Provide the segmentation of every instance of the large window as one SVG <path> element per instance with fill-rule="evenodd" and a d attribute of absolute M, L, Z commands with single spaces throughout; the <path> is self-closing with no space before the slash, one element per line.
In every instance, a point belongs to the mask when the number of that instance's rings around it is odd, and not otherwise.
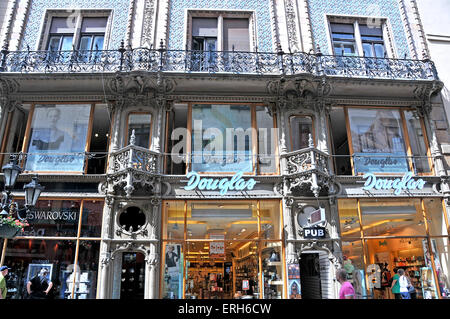
<path fill-rule="evenodd" d="M 2 259 L 11 269 L 8 282 L 8 298 L 15 299 L 23 299 L 30 298 L 30 294 L 27 289 L 27 283 L 45 267 L 49 272 L 47 279 L 53 286 L 47 296 L 48 299 L 96 299 L 97 282 L 103 201 L 96 199 L 67 199 L 63 200 L 41 199 L 33 210 L 28 213 L 27 218 L 30 226 L 26 227 L 23 233 L 13 239 L 6 239 L 6 249 L 2 251 Z M 31 286 L 31 296 L 36 297 Z"/>
<path fill-rule="evenodd" d="M 389 108 L 374 108 L 370 109 L 352 108 L 346 108 L 348 129 L 347 130 L 350 152 L 352 159 L 353 170 L 355 174 L 365 173 L 369 172 L 374 173 L 401 173 L 409 171 L 416 173 L 429 173 L 431 170 L 431 162 L 429 156 L 426 137 L 420 120 L 414 116 L 412 111 Z M 337 126 L 343 123 L 332 123 L 332 126 Z"/>
<path fill-rule="evenodd" d="M 291 141 L 291 150 L 294 151 L 310 147 L 309 146 L 309 142 L 310 134 L 312 139 L 314 142 L 313 123 L 312 118 L 308 116 L 292 116 L 289 118 Z"/>
<path fill-rule="evenodd" d="M 175 104 L 167 119 L 167 137 L 166 152 L 170 154 L 165 160 L 166 171 L 171 174 L 185 174 L 189 171 L 216 173 L 235 173 L 241 171 L 248 174 L 273 174 L 278 173 L 277 146 L 276 120 L 269 106 L 242 104 Z"/>
<path fill-rule="evenodd" d="M 4 154 L 21 152 L 28 153 L 21 163 L 25 171 L 54 172 L 72 172 L 94 174 L 100 174 L 104 172 L 106 163 L 106 157 L 110 136 L 110 120 L 106 105 L 102 104 L 34 104 L 30 105 L 24 105 L 10 114 L 7 124 L 9 128 L 5 137 L 2 148 Z M 10 158 L 3 155 L 3 162 L 7 162 Z M 91 156 L 86 156 L 84 152 L 91 152 Z"/>
<path fill-rule="evenodd" d="M 386 52 L 383 34 L 383 25 L 368 25 L 363 23 L 357 19 L 356 21 L 338 22 L 330 22 L 330 29 L 334 55 L 341 56 L 360 56 L 382 58 L 386 57 Z"/>
<path fill-rule="evenodd" d="M 354 286 L 358 298 L 394 299 L 396 291 L 391 289 L 391 280 L 399 268 L 404 269 L 406 274 L 410 279 L 415 290 L 412 298 L 424 299 L 449 298 L 449 281 L 448 236 L 447 227 L 441 201 L 437 199 L 400 199 L 394 201 L 384 200 L 373 200 L 351 199 L 339 200 L 338 204 L 343 252 L 344 256 L 344 265 Z"/>
<path fill-rule="evenodd" d="M 161 298 L 184 298 L 207 299 L 221 298 L 225 299 L 238 298 L 242 296 L 267 299 L 284 297 L 284 265 L 282 255 L 282 230 L 280 202 L 276 200 L 253 201 L 224 201 L 219 203 L 211 201 L 168 201 L 163 205 L 164 209 L 162 225 L 162 249 L 164 258 L 161 267 Z"/>
<path fill-rule="evenodd" d="M 211 51 L 250 51 L 249 23 L 249 18 L 230 18 L 219 15 L 216 17 L 192 17 L 192 50 Z"/>
<path fill-rule="evenodd" d="M 139 146 L 145 148 L 150 148 L 151 140 L 151 123 L 152 117 L 150 113 L 130 113 L 128 116 L 128 120 L 127 124 L 128 130 L 128 135 L 127 142 L 130 143 L 130 139 L 134 131 L 135 140 L 133 145 Z"/>
<path fill-rule="evenodd" d="M 48 38 L 46 48 L 50 51 L 69 51 L 73 49 L 84 50 L 102 50 L 104 45 L 108 16 L 87 16 L 81 13 L 75 16 L 52 16 L 50 26 L 48 33 Z"/>

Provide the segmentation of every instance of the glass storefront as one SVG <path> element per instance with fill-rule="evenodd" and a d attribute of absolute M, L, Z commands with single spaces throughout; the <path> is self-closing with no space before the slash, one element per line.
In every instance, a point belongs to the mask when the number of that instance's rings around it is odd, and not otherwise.
<path fill-rule="evenodd" d="M 2 252 L 3 263 L 11 268 L 8 280 L 8 298 L 15 299 L 25 299 L 39 297 L 33 285 L 27 289 L 28 284 L 44 267 L 48 272 L 46 279 L 52 286 L 48 293 L 45 297 L 49 299 L 96 299 L 101 227 L 104 200 L 96 200 L 67 199 L 63 200 L 49 199 L 40 199 L 34 210 L 29 212 L 27 216 L 30 226 L 26 228 L 20 237 L 4 240 L 6 244 Z"/>
<path fill-rule="evenodd" d="M 357 298 L 391 299 L 395 298 L 396 289 L 391 289 L 393 279 L 398 269 L 404 269 L 415 291 L 410 293 L 412 298 L 426 299 L 449 298 L 448 274 L 450 270 L 448 260 L 448 239 L 447 228 L 440 199 L 432 199 L 405 199 L 391 200 L 343 199 L 338 202 L 342 243 L 344 258 L 344 267 L 355 289 Z"/>
<path fill-rule="evenodd" d="M 162 257 L 164 256 L 161 267 L 161 298 L 214 299 L 251 298 L 283 298 L 285 283 L 284 266 L 282 255 L 283 248 L 282 241 L 280 202 L 275 200 L 253 201 L 173 201 L 164 202 Z"/>

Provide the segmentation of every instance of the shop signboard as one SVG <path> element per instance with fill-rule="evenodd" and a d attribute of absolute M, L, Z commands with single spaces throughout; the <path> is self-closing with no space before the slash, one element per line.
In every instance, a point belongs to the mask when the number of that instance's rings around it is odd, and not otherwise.
<path fill-rule="evenodd" d="M 322 239 L 326 237 L 326 231 L 324 227 L 316 227 L 303 228 L 303 232 L 305 240 L 306 239 Z"/>
<path fill-rule="evenodd" d="M 366 152 L 362 153 L 354 153 L 354 167 L 356 173 L 367 173 L 371 172 L 386 173 L 403 173 L 409 171 L 408 162 L 404 153 L 369 153 Z"/>
<path fill-rule="evenodd" d="M 212 191 L 219 190 L 221 196 L 226 195 L 228 191 L 234 191 L 232 190 L 241 191 L 252 190 L 257 182 L 253 178 L 243 179 L 244 172 L 240 171 L 230 178 L 222 178 L 202 177 L 198 172 L 192 171 L 187 174 L 188 182 L 184 189 L 188 191 L 196 189 L 199 190 L 208 190 Z"/>
<path fill-rule="evenodd" d="M 403 191 L 422 190 L 426 182 L 422 178 L 414 179 L 412 173 L 408 172 L 401 178 L 392 179 L 376 177 L 374 174 L 368 173 L 362 176 L 365 180 L 363 190 L 373 190 L 371 189 L 380 190 L 393 190 L 395 195 L 399 195 Z"/>

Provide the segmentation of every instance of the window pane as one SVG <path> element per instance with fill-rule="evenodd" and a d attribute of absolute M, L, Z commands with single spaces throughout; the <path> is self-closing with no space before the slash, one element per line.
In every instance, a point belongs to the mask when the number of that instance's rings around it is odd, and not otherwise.
<path fill-rule="evenodd" d="M 378 58 L 384 58 L 385 56 L 385 50 L 384 45 L 380 44 L 375 44 L 374 46 L 375 52 L 375 56 Z"/>
<path fill-rule="evenodd" d="M 233 49 L 236 51 L 250 51 L 249 26 L 249 19 L 223 19 L 223 47 L 224 51 L 232 51 Z"/>
<path fill-rule="evenodd" d="M 61 39 L 61 36 L 52 36 L 49 41 L 48 50 L 53 51 L 59 51 L 59 47 Z"/>
<path fill-rule="evenodd" d="M 258 235 L 257 210 L 256 202 L 232 203 L 194 202 L 188 202 L 187 219 L 187 228 L 186 230 L 188 239 L 212 239 L 210 235 L 218 234 L 223 235 L 225 240 L 248 239 L 255 239 Z"/>
<path fill-rule="evenodd" d="M 73 267 L 75 256 L 76 241 L 58 240 L 60 241 L 38 239 L 32 240 L 10 239 L 7 246 L 4 264 L 8 265 L 11 269 L 7 283 L 10 291 L 9 295 L 11 299 L 26 299 L 30 298 L 26 288 L 28 281 L 32 280 L 34 282 L 31 287 L 32 298 L 43 298 L 44 293 L 40 291 L 35 283 L 39 277 L 34 277 L 39 273 L 42 268 L 46 268 L 50 272 L 46 278 L 47 283 L 50 281 L 54 284 L 47 297 L 49 299 L 63 299 L 67 298 L 69 294 L 67 288 L 66 280 L 73 271 Z"/>
<path fill-rule="evenodd" d="M 312 126 L 312 120 L 310 117 L 302 116 L 291 116 L 290 119 L 291 139 L 292 151 L 303 149 L 309 147 L 309 134 L 313 139 Z"/>
<path fill-rule="evenodd" d="M 449 248 L 449 238 L 433 238 L 431 240 L 434 252 L 434 265 L 436 270 L 436 274 L 438 279 L 438 286 L 440 290 L 441 296 L 446 299 L 450 299 L 450 280 L 449 282 L 450 275 Z M 432 289 L 430 289 L 432 295 Z M 432 286 L 429 288 L 433 288 Z"/>
<path fill-rule="evenodd" d="M 424 199 L 425 211 L 426 211 L 429 230 L 431 236 L 439 236 L 448 235 L 446 222 L 444 213 L 441 199 L 434 198 L 432 199 Z"/>
<path fill-rule="evenodd" d="M 368 236 L 417 236 L 426 235 L 420 200 L 411 199 L 406 201 L 386 201 L 382 202 L 378 201 L 360 201 L 363 227 L 364 234 Z"/>
<path fill-rule="evenodd" d="M 355 173 L 378 172 L 407 172 L 409 169 L 400 115 L 398 110 L 382 109 L 377 110 L 373 109 L 364 109 L 348 108 L 348 114 L 349 118 L 353 149 Z"/>
<path fill-rule="evenodd" d="M 371 26 L 359 24 L 359 27 L 360 33 L 362 37 L 367 36 L 373 37 L 382 38 L 382 28 L 380 27 Z"/>
<path fill-rule="evenodd" d="M 211 37 L 217 37 L 217 18 L 192 18 L 192 36 Z"/>
<path fill-rule="evenodd" d="M 332 33 L 345 33 L 354 34 L 354 28 L 353 24 L 334 23 L 330 23 Z"/>
<path fill-rule="evenodd" d="M 103 48 L 104 40 L 104 36 L 95 36 L 94 39 L 94 41 L 92 49 L 95 50 L 102 50 Z"/>
<path fill-rule="evenodd" d="M 365 268 L 364 263 L 364 252 L 362 246 L 362 241 L 359 239 L 348 239 L 342 241 L 343 259 L 343 268 L 347 273 L 347 278 L 349 282 L 351 282 L 355 290 L 355 299 L 366 299 L 367 297 L 365 272 L 364 271 Z"/>
<path fill-rule="evenodd" d="M 84 33 L 105 33 L 106 31 L 106 27 L 108 18 L 106 17 L 84 17 L 82 23 L 81 32 Z"/>
<path fill-rule="evenodd" d="M 269 112 L 268 108 L 263 106 L 256 106 L 256 116 L 258 131 L 258 140 L 259 162 L 258 164 L 260 173 L 275 173 L 277 170 L 276 145 L 276 132 L 274 126 L 274 121 L 273 117 Z"/>
<path fill-rule="evenodd" d="M 53 17 L 52 19 L 52 23 L 50 29 L 50 33 L 73 33 L 75 32 L 76 18 L 68 17 Z"/>
<path fill-rule="evenodd" d="M 91 50 L 92 38 L 91 36 L 82 36 L 80 40 L 79 50 L 84 51 L 86 51 Z M 86 57 L 87 59 L 87 55 L 85 55 Z"/>
<path fill-rule="evenodd" d="M 283 263 L 281 258 L 282 254 L 281 249 L 281 242 L 263 242 L 262 245 L 261 257 L 263 274 L 262 274 L 264 286 L 263 291 L 264 294 L 263 299 L 281 299 L 283 296 L 283 288 L 284 284 L 283 271 Z M 298 287 L 298 293 L 300 293 L 300 287 Z"/>
<path fill-rule="evenodd" d="M 165 203 L 164 210 L 164 220 L 162 232 L 163 239 L 184 239 L 184 230 L 185 226 L 184 211 L 185 201 L 171 201 Z"/>
<path fill-rule="evenodd" d="M 62 51 L 69 51 L 73 49 L 72 43 L 73 41 L 73 37 L 71 36 L 64 36 L 62 41 L 61 50 Z"/>
<path fill-rule="evenodd" d="M 427 151 L 427 147 L 425 143 L 425 140 L 420 121 L 420 119 L 414 115 L 413 111 L 405 111 L 404 113 L 410 142 L 412 155 L 416 156 L 413 160 L 414 166 L 417 172 L 422 173 L 431 171 Z"/>
<path fill-rule="evenodd" d="M 348 238 L 359 238 L 361 235 L 360 230 L 361 232 L 360 225 L 357 207 L 357 199 L 342 199 L 338 201 L 338 206 L 340 222 L 340 226 L 341 236 L 343 239 Z"/>
<path fill-rule="evenodd" d="M 181 299 L 183 295 L 182 293 L 183 285 L 183 248 L 181 244 L 177 243 L 163 243 L 164 264 L 163 277 L 162 275 L 163 280 L 162 299 Z"/>
<path fill-rule="evenodd" d="M 30 171 L 59 171 L 82 172 L 84 168 L 85 159 L 84 155 L 78 155 L 85 153 L 91 106 L 90 104 L 80 105 L 70 104 L 72 105 L 36 105 L 34 111 L 31 125 L 30 142 L 28 146 L 28 153 L 25 170 Z"/>
<path fill-rule="evenodd" d="M 250 106 L 246 105 L 193 105 L 192 110 L 192 171 L 207 172 L 253 172 L 252 148 L 252 134 L 251 113 Z"/>
<path fill-rule="evenodd" d="M 366 268 L 372 298 L 377 299 L 395 299 L 395 294 L 400 293 L 398 269 L 403 269 L 405 274 L 409 279 L 415 289 L 415 293 L 411 294 L 411 298 L 421 299 L 426 297 L 427 293 L 423 293 L 427 290 L 426 286 L 434 284 L 431 268 L 427 267 L 424 257 L 426 254 L 425 247 L 426 239 L 418 238 L 397 238 L 395 239 L 374 239 L 366 240 L 368 255 L 368 264 Z M 396 281 L 391 290 L 389 279 Z"/>
<path fill-rule="evenodd" d="M 353 43 L 335 42 L 334 45 L 335 55 L 340 56 L 355 56 L 356 54 L 356 45 Z"/>
<path fill-rule="evenodd" d="M 261 238 L 266 239 L 281 239 L 281 235 L 282 233 L 281 229 L 280 214 L 280 201 L 260 201 L 260 216 Z"/>
<path fill-rule="evenodd" d="M 78 264 L 77 270 L 67 277 L 66 284 L 70 291 L 74 288 L 74 299 L 96 299 L 97 280 L 99 257 L 100 247 L 100 243 L 96 241 L 89 241 L 81 240 L 79 247 Z M 73 285 L 75 278 L 75 288 Z"/>
<path fill-rule="evenodd" d="M 130 138 L 134 129 L 135 141 L 134 145 L 146 148 L 150 147 L 151 123 L 151 114 L 130 114 L 128 120 L 128 143 L 130 142 Z"/>
<path fill-rule="evenodd" d="M 367 57 L 374 57 L 372 45 L 369 43 L 363 43 L 362 46 L 363 44 L 363 48 L 364 56 Z"/>
<path fill-rule="evenodd" d="M 83 203 L 82 226 L 81 227 L 81 237 L 100 237 L 101 235 L 102 216 L 104 203 L 103 201 L 95 200 L 85 200 Z"/>
<path fill-rule="evenodd" d="M 90 36 L 82 36 L 80 40 L 79 50 L 90 50 L 91 48 L 92 41 L 92 37 Z"/>

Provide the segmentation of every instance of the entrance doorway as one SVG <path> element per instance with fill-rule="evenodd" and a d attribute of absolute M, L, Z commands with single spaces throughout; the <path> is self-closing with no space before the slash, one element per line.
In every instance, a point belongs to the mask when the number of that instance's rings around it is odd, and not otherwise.
<path fill-rule="evenodd" d="M 303 253 L 300 257 L 300 278 L 302 290 L 302 299 L 322 299 L 321 282 L 319 253 Z"/>
<path fill-rule="evenodd" d="M 134 252 L 126 252 L 122 254 L 122 259 L 121 282 L 120 299 L 144 299 L 144 290 L 145 266 L 144 256 L 142 253 Z"/>

